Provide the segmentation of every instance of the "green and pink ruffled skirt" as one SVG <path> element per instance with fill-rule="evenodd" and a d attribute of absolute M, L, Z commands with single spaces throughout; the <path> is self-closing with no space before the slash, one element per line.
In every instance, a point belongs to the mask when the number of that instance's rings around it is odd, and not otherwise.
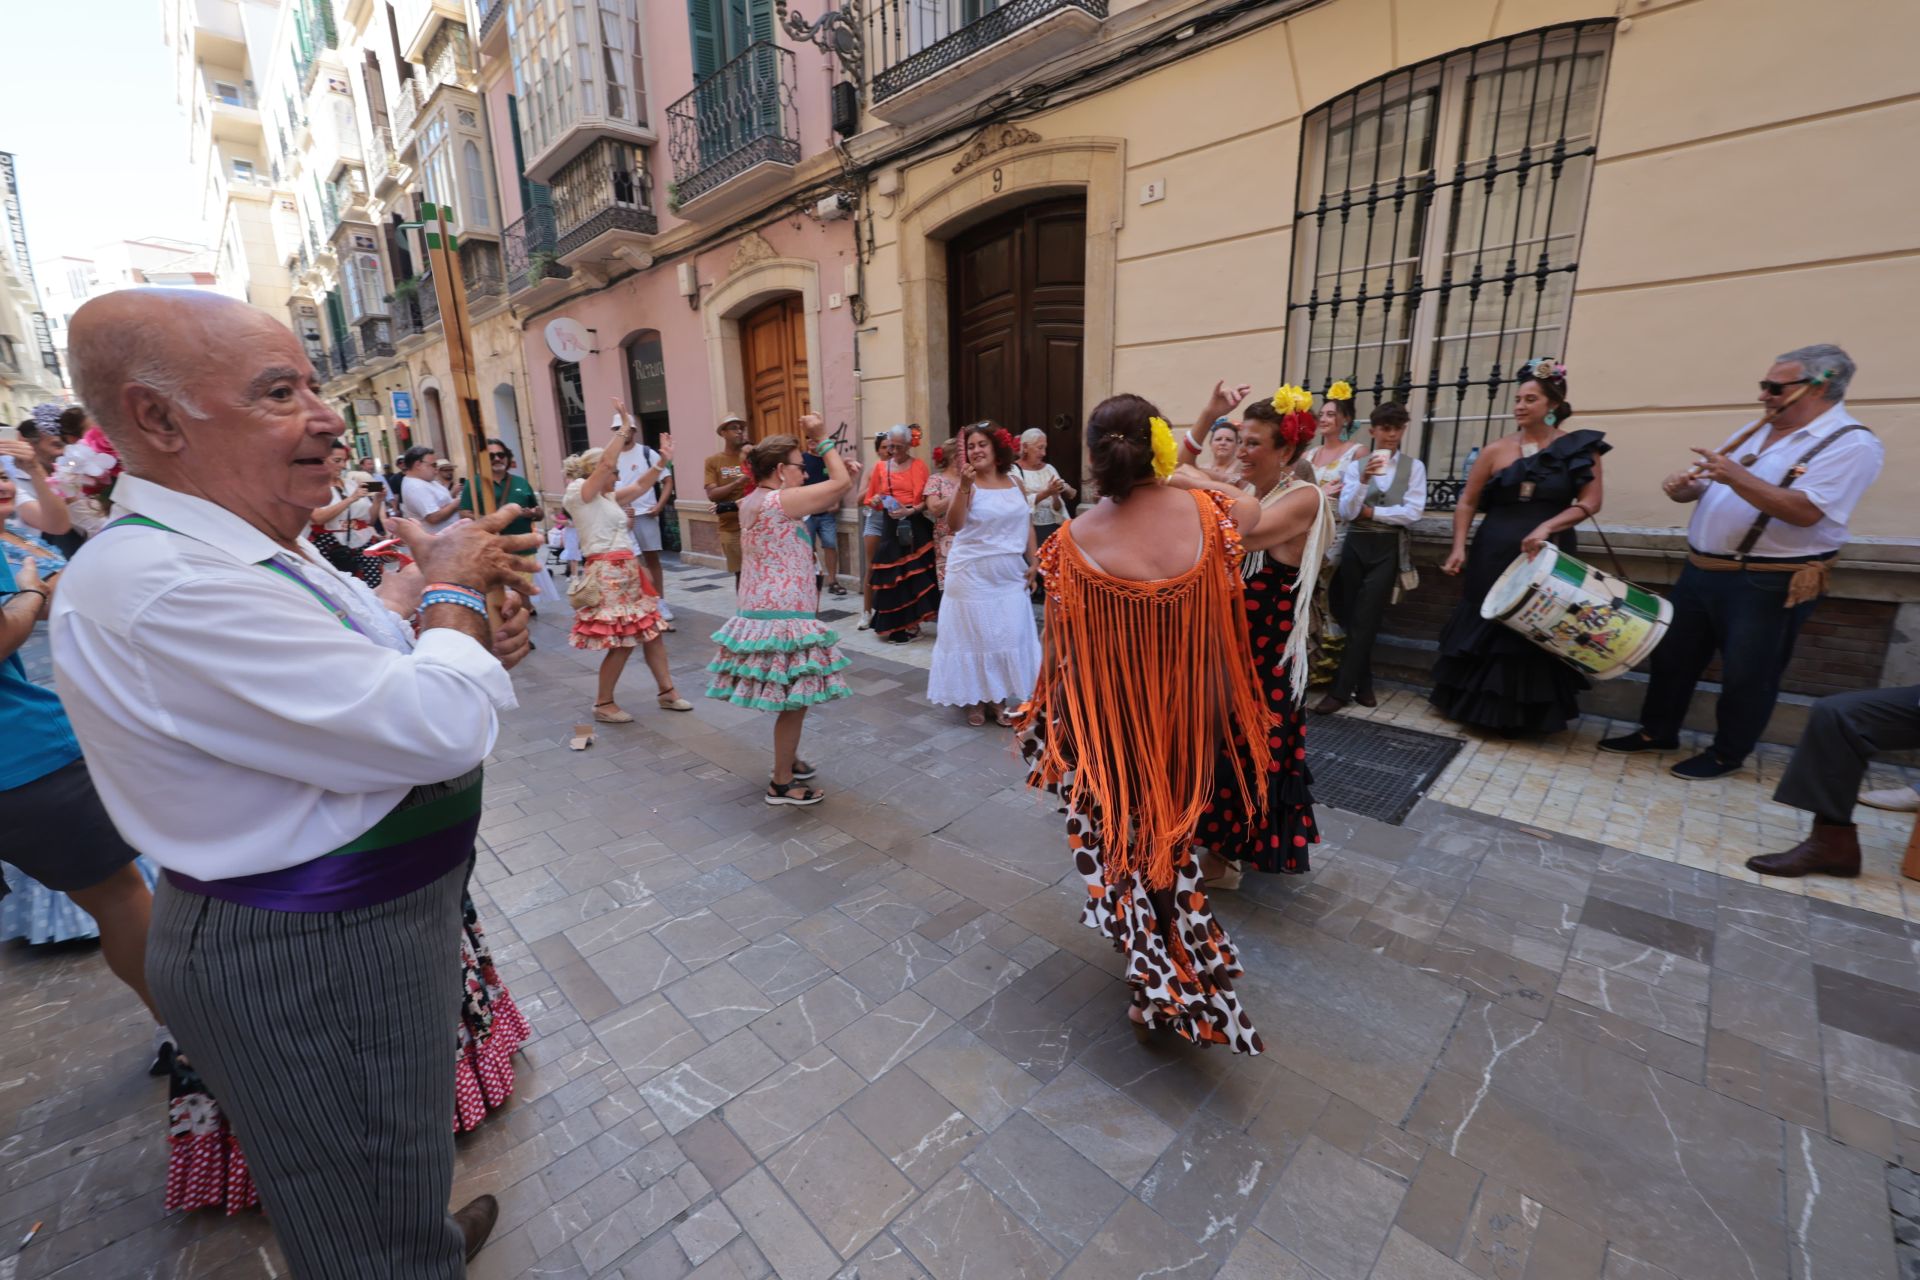
<path fill-rule="evenodd" d="M 839 673 L 851 664 L 837 651 L 838 635 L 807 611 L 746 610 L 732 618 L 710 637 L 720 648 L 707 668 L 710 678 L 706 696 L 749 708 L 777 712 L 798 710 L 852 695 Z"/>

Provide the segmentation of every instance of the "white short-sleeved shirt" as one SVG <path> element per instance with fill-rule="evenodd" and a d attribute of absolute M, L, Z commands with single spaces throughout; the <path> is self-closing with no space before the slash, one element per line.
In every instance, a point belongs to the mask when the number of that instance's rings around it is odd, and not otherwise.
<path fill-rule="evenodd" d="M 616 487 L 623 488 L 630 486 L 659 461 L 659 453 L 643 443 L 636 442 L 634 447 L 622 454 L 618 460 Z M 640 494 L 631 504 L 630 513 L 636 517 L 653 514 L 659 505 L 657 495 L 664 480 L 663 476 L 655 485 Z"/>
<path fill-rule="evenodd" d="M 458 512 L 438 522 L 430 522 L 425 518 L 431 513 L 442 509 L 454 501 L 452 492 L 436 480 L 424 480 L 408 476 L 402 479 L 401 504 L 403 514 L 422 523 L 429 533 L 439 533 L 460 517 Z"/>
<path fill-rule="evenodd" d="M 1777 518 L 1770 521 L 1749 554 L 1760 557 L 1785 558 L 1825 554 L 1839 550 L 1848 541 L 1848 523 L 1855 506 L 1883 469 L 1885 453 L 1883 443 L 1869 431 L 1853 431 L 1821 452 L 1790 488 L 1806 496 L 1824 517 L 1810 527 L 1799 527 Z M 1688 527 L 1689 544 L 1698 552 L 1723 556 L 1735 554 L 1760 512 L 1730 487 L 1716 482 L 1699 499 Z M 1774 443 L 1746 467 L 1759 479 L 1778 486 L 1789 469 L 1819 440 L 1857 422 L 1841 401 L 1805 426 Z M 1734 451 L 1736 462 L 1752 451 L 1752 443 Z"/>

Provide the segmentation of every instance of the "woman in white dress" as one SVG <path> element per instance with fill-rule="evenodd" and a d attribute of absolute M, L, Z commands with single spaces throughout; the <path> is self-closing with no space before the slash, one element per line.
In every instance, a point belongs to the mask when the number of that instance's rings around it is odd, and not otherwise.
<path fill-rule="evenodd" d="M 964 429 L 961 440 L 964 463 L 946 518 L 955 535 L 947 559 L 947 580 L 929 677 L 928 698 L 935 704 L 968 708 L 967 723 L 979 727 L 990 710 L 1002 726 L 1013 722 L 1003 703 L 1028 696 L 1040 672 L 1041 649 L 1029 597 L 1037 542 L 1026 495 L 1009 475 L 1014 460 L 1014 443 L 1008 432 L 983 422 Z"/>
<path fill-rule="evenodd" d="M 1019 461 L 1011 474 L 1029 504 L 1037 542 L 1044 543 L 1068 518 L 1067 502 L 1077 499 L 1077 490 L 1068 484 L 1053 465 L 1045 461 L 1048 443 L 1046 433 L 1037 427 L 1022 433 L 1019 439 Z"/>
<path fill-rule="evenodd" d="M 451 490 L 438 481 L 435 453 L 429 446 L 417 445 L 408 449 L 401 458 L 400 467 L 402 478 L 400 497 L 401 513 L 408 518 L 418 521 L 428 533 L 437 534 L 459 518 L 459 503 Z"/>

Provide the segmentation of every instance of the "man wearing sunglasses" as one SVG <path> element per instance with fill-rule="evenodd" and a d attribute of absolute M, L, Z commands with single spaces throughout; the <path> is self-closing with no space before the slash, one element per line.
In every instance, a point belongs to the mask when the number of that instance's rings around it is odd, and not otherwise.
<path fill-rule="evenodd" d="M 1675 764 L 1669 772 L 1689 782 L 1723 777 L 1741 768 L 1770 719 L 1798 632 L 1826 588 L 1829 562 L 1848 539 L 1848 519 L 1884 463 L 1884 446 L 1847 409 L 1843 399 L 1857 366 L 1839 346 L 1818 343 L 1781 354 L 1759 384 L 1759 402 L 1771 419 L 1768 427 L 1743 440 L 1744 430 L 1716 449 L 1693 448 L 1701 461 L 1663 481 L 1664 492 L 1675 502 L 1697 504 L 1688 528 L 1689 560 L 1670 594 L 1675 616 L 1653 658 L 1638 730 L 1600 743 L 1602 749 L 1620 753 L 1674 750 L 1696 683 L 1717 652 L 1723 666 L 1715 735 L 1708 751 Z"/>

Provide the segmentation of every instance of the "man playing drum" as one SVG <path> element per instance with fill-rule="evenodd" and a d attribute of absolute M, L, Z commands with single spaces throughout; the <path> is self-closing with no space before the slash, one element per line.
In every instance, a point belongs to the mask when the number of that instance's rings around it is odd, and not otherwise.
<path fill-rule="evenodd" d="M 1664 641 L 1654 652 L 1638 730 L 1600 743 L 1603 750 L 1621 753 L 1674 750 L 1696 682 L 1717 651 L 1723 669 L 1714 740 L 1707 751 L 1672 766 L 1674 777 L 1707 781 L 1738 771 L 1768 723 L 1798 631 L 1827 587 L 1829 563 L 1848 538 L 1847 520 L 1884 463 L 1882 442 L 1847 411 L 1843 398 L 1857 366 L 1840 347 L 1820 343 L 1781 354 L 1758 385 L 1766 415 L 1716 450 L 1694 448 L 1702 461 L 1662 482 L 1674 502 L 1697 504 L 1688 528 L 1689 559 L 1671 593 L 1674 619 Z"/>

